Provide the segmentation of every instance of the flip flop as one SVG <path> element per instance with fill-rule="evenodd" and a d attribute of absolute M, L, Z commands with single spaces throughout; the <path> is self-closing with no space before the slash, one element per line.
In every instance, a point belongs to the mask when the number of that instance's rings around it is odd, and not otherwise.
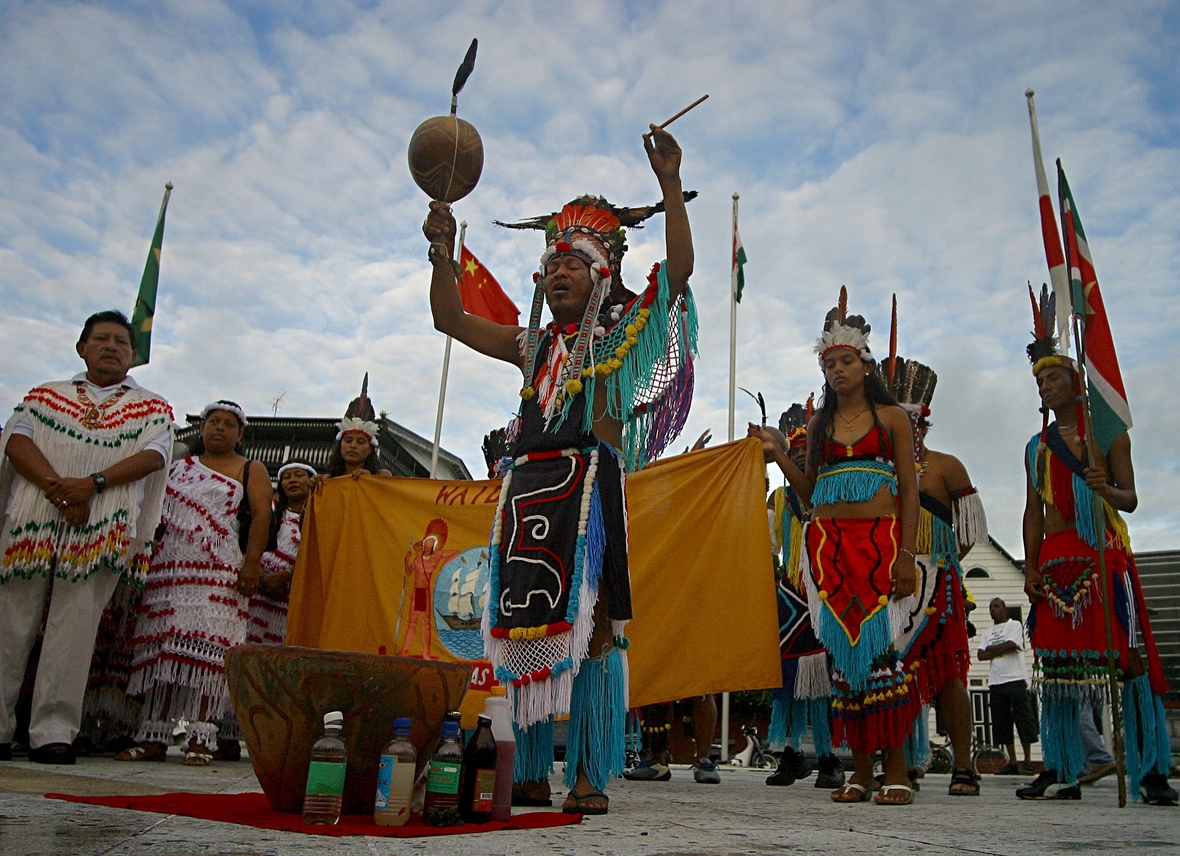
<path fill-rule="evenodd" d="M 897 806 L 910 805 L 913 801 L 913 795 L 914 789 L 908 785 L 896 784 L 885 784 L 874 798 L 874 802 L 878 805 L 884 805 Z M 890 799 L 889 795 L 897 790 L 904 794 L 905 800 Z"/>
<path fill-rule="evenodd" d="M 562 804 L 562 813 L 590 815 L 604 815 L 608 813 L 609 806 L 582 806 L 583 801 L 592 798 L 599 797 L 610 800 L 602 790 L 593 789 L 584 793 L 579 793 L 573 790 L 567 792 L 566 803 L 571 799 L 575 802 L 571 805 Z"/>
<path fill-rule="evenodd" d="M 872 798 L 869 788 L 863 785 L 849 782 L 831 793 L 831 798 L 834 802 L 841 803 L 855 803 L 867 801 Z"/>
<path fill-rule="evenodd" d="M 209 766 L 212 760 L 212 753 L 206 752 L 188 751 L 185 755 L 183 763 L 188 766 Z"/>
<path fill-rule="evenodd" d="M 114 756 L 114 760 L 119 761 L 128 761 L 137 762 L 141 761 L 162 762 L 166 761 L 166 749 L 162 752 L 149 751 L 142 746 L 135 745 L 118 753 Z"/>

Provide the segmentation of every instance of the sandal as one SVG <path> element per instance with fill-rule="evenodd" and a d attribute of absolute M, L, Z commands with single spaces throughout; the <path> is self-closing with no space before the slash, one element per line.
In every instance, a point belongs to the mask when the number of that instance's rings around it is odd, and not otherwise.
<path fill-rule="evenodd" d="M 184 759 L 183 763 L 188 766 L 208 766 L 211 762 L 212 758 L 212 754 L 208 752 L 190 751 L 185 753 Z"/>
<path fill-rule="evenodd" d="M 843 803 L 854 803 L 868 801 L 871 797 L 870 789 L 866 786 L 850 782 L 831 792 L 831 798 L 834 802 Z"/>
<path fill-rule="evenodd" d="M 609 799 L 603 791 L 594 789 L 588 791 L 584 793 L 579 793 L 571 789 L 567 792 L 567 796 L 562 808 L 563 813 L 572 814 L 595 815 L 604 815 L 608 813 L 608 805 L 590 806 L 582 804 L 587 800 L 600 798 L 608 801 Z"/>
<path fill-rule="evenodd" d="M 891 805 L 902 806 L 912 804 L 914 789 L 908 785 L 896 784 L 884 784 L 879 792 L 874 798 L 874 802 L 878 805 Z M 903 794 L 903 799 L 893 799 L 890 795 L 895 792 L 899 792 Z"/>
<path fill-rule="evenodd" d="M 976 771 L 969 768 L 955 768 L 952 772 L 951 782 L 948 791 L 949 795 L 958 796 L 980 796 L 980 776 Z"/>
<path fill-rule="evenodd" d="M 149 744 L 135 745 L 116 754 L 113 760 L 120 761 L 131 761 L 135 762 L 142 761 L 162 762 L 166 761 L 167 748 L 165 747 L 161 750 L 159 744 L 147 743 Z"/>

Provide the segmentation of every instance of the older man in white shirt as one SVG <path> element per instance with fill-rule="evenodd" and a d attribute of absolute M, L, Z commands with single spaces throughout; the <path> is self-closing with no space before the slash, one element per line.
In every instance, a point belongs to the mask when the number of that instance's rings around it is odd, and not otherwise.
<path fill-rule="evenodd" d="M 34 689 L 29 730 L 31 761 L 53 764 L 74 764 L 72 743 L 79 730 L 83 700 L 99 619 L 120 578 L 141 586 L 167 482 L 165 465 L 171 458 L 173 413 L 164 398 L 141 387 L 127 373 L 135 357 L 133 329 L 124 314 L 109 310 L 90 316 L 75 347 L 87 370 L 68 381 L 44 383 L 32 389 L 17 407 L 0 440 L 4 454 L 0 477 L 0 506 L 5 512 L 0 538 L 0 760 L 10 759 L 17 697 L 48 597 L 49 607 Z"/>

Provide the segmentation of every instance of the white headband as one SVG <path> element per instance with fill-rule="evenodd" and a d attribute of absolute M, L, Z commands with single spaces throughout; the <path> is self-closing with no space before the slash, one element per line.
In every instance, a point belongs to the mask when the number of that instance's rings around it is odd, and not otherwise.
<path fill-rule="evenodd" d="M 336 437 L 336 441 L 340 441 L 345 433 L 354 432 L 362 433 L 368 436 L 373 447 L 377 448 L 378 444 L 377 439 L 377 435 L 379 428 L 377 422 L 367 421 L 357 417 L 345 417 L 341 422 L 337 423 L 338 433 Z"/>
<path fill-rule="evenodd" d="M 310 476 L 315 477 L 318 473 L 313 466 L 300 462 L 291 462 L 280 467 L 277 473 L 277 478 L 281 480 L 284 473 L 289 470 L 296 469 L 300 469 L 306 471 Z"/>
<path fill-rule="evenodd" d="M 205 420 L 212 411 L 219 410 L 229 412 L 235 415 L 239 421 L 242 428 L 244 428 L 248 425 L 248 421 L 242 408 L 236 404 L 219 401 L 208 404 L 204 407 L 201 413 L 201 421 Z"/>

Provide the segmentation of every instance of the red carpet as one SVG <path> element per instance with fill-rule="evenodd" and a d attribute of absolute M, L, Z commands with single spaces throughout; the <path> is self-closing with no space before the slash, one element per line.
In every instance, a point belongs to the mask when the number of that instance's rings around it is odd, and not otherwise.
<path fill-rule="evenodd" d="M 160 813 L 239 824 L 266 829 L 335 836 L 355 835 L 409 837 L 478 833 L 502 830 L 517 830 L 553 827 L 581 823 L 581 815 L 549 811 L 535 811 L 514 815 L 510 821 L 439 828 L 427 825 L 418 818 L 412 818 L 404 827 L 379 827 L 370 816 L 345 815 L 336 826 L 305 825 L 300 815 L 278 812 L 272 809 L 263 793 L 220 794 L 174 793 L 152 796 L 109 796 L 91 797 L 49 793 L 46 798 L 118 808 Z"/>

